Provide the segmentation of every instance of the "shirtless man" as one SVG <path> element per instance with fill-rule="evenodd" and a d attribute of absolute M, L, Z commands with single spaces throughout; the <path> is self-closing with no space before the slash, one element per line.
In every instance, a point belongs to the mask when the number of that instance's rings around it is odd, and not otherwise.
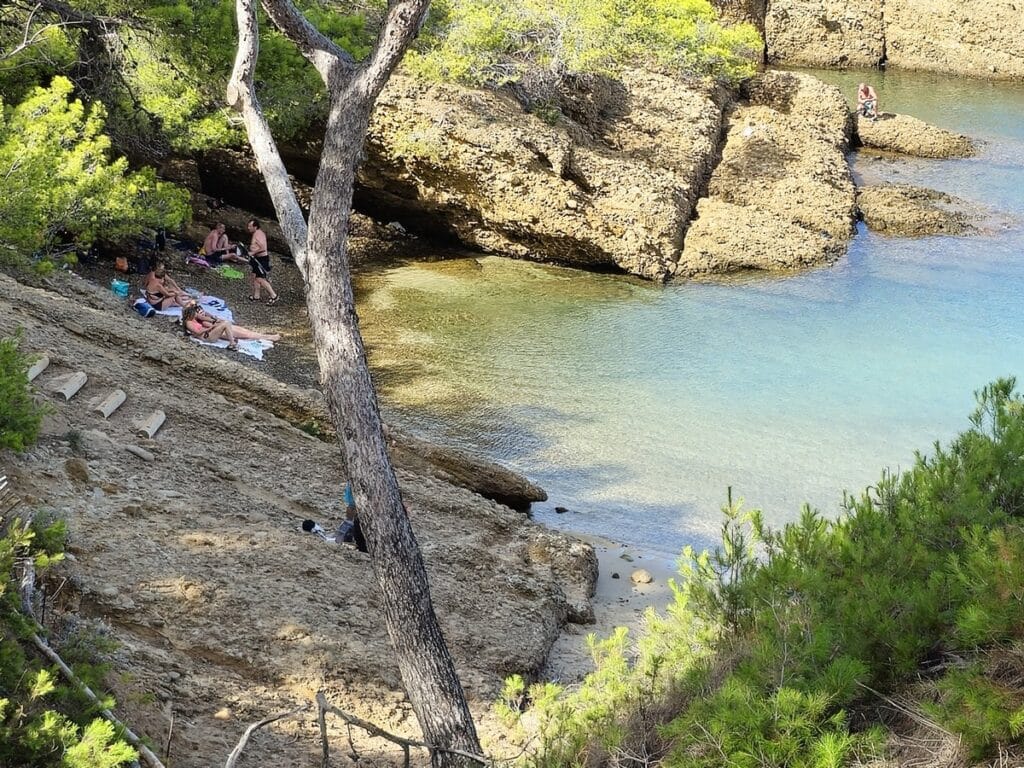
<path fill-rule="evenodd" d="M 247 263 L 247 259 L 238 256 L 234 248 L 231 244 L 225 232 L 225 225 L 219 221 L 204 239 L 203 250 L 208 261 L 212 263 L 218 263 L 222 261 L 229 261 Z"/>
<path fill-rule="evenodd" d="M 860 83 L 858 88 L 857 99 L 857 109 L 858 113 L 875 121 L 878 115 L 878 97 L 873 87 L 865 83 Z"/>
<path fill-rule="evenodd" d="M 253 276 L 252 281 L 253 288 L 252 293 L 249 297 L 249 301 L 261 301 L 261 289 L 266 290 L 270 296 L 267 302 L 268 306 L 276 304 L 279 298 L 269 279 L 271 268 L 266 236 L 262 229 L 259 221 L 252 218 L 246 226 L 252 237 L 249 248 L 249 262 Z"/>

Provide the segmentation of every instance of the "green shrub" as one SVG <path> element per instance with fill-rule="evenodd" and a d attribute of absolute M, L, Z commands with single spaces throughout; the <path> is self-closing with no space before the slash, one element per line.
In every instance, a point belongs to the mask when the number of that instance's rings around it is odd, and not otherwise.
<path fill-rule="evenodd" d="M 830 522 L 805 506 L 799 521 L 771 531 L 756 511 L 747 513 L 729 497 L 720 546 L 712 553 L 685 552 L 673 601 L 664 616 L 648 615 L 646 634 L 631 648 L 621 632 L 602 645 L 596 672 L 575 692 L 534 685 L 534 713 L 540 745 L 526 760 L 529 765 L 593 765 L 616 755 L 655 755 L 667 766 L 683 768 L 798 766 L 825 768 L 871 758 L 883 742 L 878 728 L 850 730 L 846 708 L 870 702 L 876 690 L 918 677 L 923 662 L 949 653 L 991 661 L 951 672 L 938 681 L 939 703 L 929 711 L 963 738 L 977 758 L 1024 733 L 1024 553 L 1024 461 L 1024 405 L 1011 380 L 1000 380 L 980 391 L 970 428 L 945 448 L 935 445 L 931 456 L 918 456 L 913 469 L 898 477 L 887 474 L 859 497 L 845 499 L 846 515 Z"/>
<path fill-rule="evenodd" d="M 72 86 L 67 79 L 58 76 L 48 88 L 36 88 L 18 105 L 5 109 L 0 124 L 0 242 L 22 252 L 47 251 L 60 241 L 70 239 L 87 244 L 98 238 L 116 239 L 148 227 L 178 228 L 189 216 L 188 194 L 184 191 L 157 180 L 152 168 L 129 172 L 125 158 L 110 160 L 110 139 L 103 133 L 105 110 L 98 102 L 88 109 L 78 100 L 71 100 Z"/>
<path fill-rule="evenodd" d="M 19 610 L 20 600 L 13 574 L 16 564 L 25 559 L 31 559 L 40 573 L 62 557 L 56 550 L 64 539 L 63 523 L 28 527 L 16 519 L 8 526 L 6 534 L 0 538 L 0 765 L 40 768 L 116 768 L 136 759 L 136 751 L 122 741 L 109 722 L 95 717 L 96 709 L 77 689 L 62 682 L 56 669 L 48 667 L 32 652 L 28 638 L 36 628 Z M 70 657 L 66 657 L 79 675 L 82 669 Z M 102 706 L 113 706 L 108 697 Z"/>
<path fill-rule="evenodd" d="M 688 75 L 708 75 L 731 83 L 751 75 L 762 44 L 756 30 L 749 25 L 723 26 L 708 0 L 528 0 L 513 4 L 500 0 L 447 0 L 434 4 L 428 29 L 417 49 L 406 58 L 413 71 L 430 78 L 456 81 L 477 86 L 498 86 L 530 78 L 593 74 L 613 75 L 625 66 L 651 66 Z"/>
<path fill-rule="evenodd" d="M 0 338 L 0 449 L 6 448 L 19 452 L 23 451 L 35 442 L 44 414 L 44 409 L 35 402 L 30 391 L 27 373 L 30 363 L 19 351 L 19 338 Z"/>

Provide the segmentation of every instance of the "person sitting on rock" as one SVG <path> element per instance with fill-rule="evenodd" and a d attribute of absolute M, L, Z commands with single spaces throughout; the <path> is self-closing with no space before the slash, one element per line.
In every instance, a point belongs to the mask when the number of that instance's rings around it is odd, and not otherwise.
<path fill-rule="evenodd" d="M 350 482 L 345 484 L 344 499 L 346 506 L 345 518 L 338 528 L 334 538 L 337 543 L 350 543 L 355 545 L 358 551 L 367 552 L 367 545 L 361 527 Z"/>
<path fill-rule="evenodd" d="M 158 260 L 154 262 L 152 270 L 147 274 L 143 281 L 143 291 L 147 302 L 159 311 L 175 307 L 183 307 L 192 299 L 167 273 L 164 261 Z"/>
<path fill-rule="evenodd" d="M 202 254 L 210 264 L 216 264 L 225 261 L 240 263 L 247 263 L 248 259 L 240 256 L 238 246 L 232 245 L 226 234 L 224 223 L 219 222 L 210 231 L 203 242 Z"/>
<path fill-rule="evenodd" d="M 875 89 L 868 84 L 861 82 L 858 87 L 857 100 L 857 113 L 874 121 L 878 116 L 878 98 Z"/>
<path fill-rule="evenodd" d="M 281 335 L 263 333 L 233 324 L 232 322 L 214 317 L 205 312 L 197 303 L 191 302 L 184 309 L 182 315 L 182 326 L 187 335 L 209 342 L 214 342 L 222 339 L 228 341 L 228 349 L 237 349 L 237 340 L 262 340 L 275 342 L 280 340 Z"/>

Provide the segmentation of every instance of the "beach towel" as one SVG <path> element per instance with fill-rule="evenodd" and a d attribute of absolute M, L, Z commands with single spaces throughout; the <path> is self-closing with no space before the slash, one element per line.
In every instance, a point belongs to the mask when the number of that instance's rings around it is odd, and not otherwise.
<path fill-rule="evenodd" d="M 227 306 L 225 300 L 211 296 L 205 296 L 200 300 L 200 304 L 207 313 L 216 318 L 233 322 L 233 313 Z M 168 308 L 164 310 L 158 310 L 156 314 L 168 317 L 180 318 L 182 313 L 182 308 L 177 306 Z"/>
<path fill-rule="evenodd" d="M 237 343 L 237 352 L 253 357 L 258 360 L 263 360 L 263 352 L 274 347 L 273 342 L 262 340 L 239 340 Z M 219 348 L 227 348 L 229 344 L 227 340 L 220 340 L 213 342 L 204 341 L 194 337 L 189 337 L 195 342 L 207 346 L 213 346 Z"/>
<path fill-rule="evenodd" d="M 226 279 L 242 279 L 245 277 L 245 273 L 228 265 L 223 265 L 214 268 L 214 271 L 218 273 L 222 277 Z"/>

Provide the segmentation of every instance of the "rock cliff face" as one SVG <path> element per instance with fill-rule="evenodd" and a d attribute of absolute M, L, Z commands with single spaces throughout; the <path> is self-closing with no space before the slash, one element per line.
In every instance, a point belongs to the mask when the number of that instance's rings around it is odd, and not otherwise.
<path fill-rule="evenodd" d="M 747 100 L 736 107 L 730 119 L 728 135 L 721 162 L 711 177 L 708 197 L 699 202 L 696 219 L 690 226 L 676 273 L 683 277 L 745 269 L 789 269 L 826 263 L 842 256 L 853 231 L 855 190 L 844 155 L 849 135 L 849 112 L 840 91 L 804 74 L 769 72 L 753 80 Z"/>
<path fill-rule="evenodd" d="M 1018 0 L 994 0 L 982 3 L 967 3 L 952 0 L 769 0 L 763 18 L 768 62 L 821 66 L 875 66 L 883 63 L 898 67 L 995 78 L 1024 78 L 1024 8 Z M 718 0 L 717 4 L 727 13 L 736 0 Z M 747 3 L 755 13 L 754 3 Z"/>
<path fill-rule="evenodd" d="M 616 95 L 590 107 L 592 124 L 589 129 L 569 119 L 552 126 L 524 112 L 516 102 L 501 95 L 394 78 L 377 103 L 368 138 L 367 159 L 360 172 L 360 199 L 367 205 L 396 218 L 411 229 L 444 227 L 460 240 L 490 253 L 557 262 L 593 269 L 616 269 L 653 279 L 663 279 L 674 270 L 684 230 L 701 185 L 713 164 L 722 117 L 721 96 L 716 91 L 649 73 L 629 73 Z"/>
<path fill-rule="evenodd" d="M 767 5 L 764 23 L 768 61 L 808 65 L 833 66 L 876 66 L 885 56 L 885 40 L 881 0 L 874 2 L 838 0 L 772 0 Z"/>
<path fill-rule="evenodd" d="M 884 0 L 887 60 L 890 64 L 904 68 L 951 72 L 982 77 L 1005 78 L 1024 78 L 1024 4 L 1019 0 L 987 0 L 983 2 L 963 2 L 959 0 Z"/>

